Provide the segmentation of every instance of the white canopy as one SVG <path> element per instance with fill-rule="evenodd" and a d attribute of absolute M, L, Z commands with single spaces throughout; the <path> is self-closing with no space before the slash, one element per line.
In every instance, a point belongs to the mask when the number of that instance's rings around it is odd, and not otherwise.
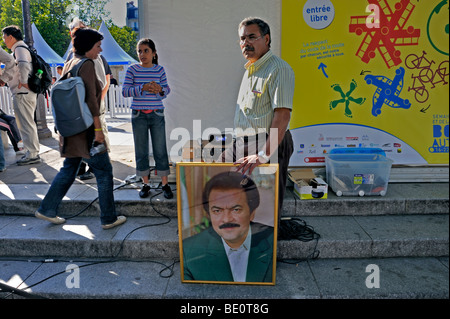
<path fill-rule="evenodd" d="M 103 52 L 100 54 L 105 57 L 107 62 L 110 66 L 119 65 L 130 65 L 138 62 L 126 53 L 117 43 L 112 36 L 104 22 L 103 21 L 98 31 L 103 34 L 104 38 L 102 42 L 102 46 Z M 64 60 L 66 60 L 69 53 L 72 49 L 72 43 L 70 43 L 68 48 L 64 56 Z"/>
<path fill-rule="evenodd" d="M 37 52 L 44 60 L 46 62 L 52 67 L 55 67 L 59 65 L 64 65 L 64 59 L 60 56 L 48 45 L 39 32 L 37 28 L 33 22 L 32 27 L 32 31 L 34 43 L 34 45 L 33 45 Z"/>

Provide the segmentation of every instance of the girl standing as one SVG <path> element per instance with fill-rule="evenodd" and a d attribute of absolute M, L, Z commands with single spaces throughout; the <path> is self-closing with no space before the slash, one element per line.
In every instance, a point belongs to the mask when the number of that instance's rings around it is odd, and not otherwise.
<path fill-rule="evenodd" d="M 149 179 L 150 174 L 149 155 L 149 130 L 151 136 L 153 151 L 156 167 L 157 175 L 161 176 L 163 193 L 165 198 L 173 198 L 173 194 L 168 182 L 168 176 L 170 172 L 166 141 L 164 110 L 164 106 L 162 100 L 166 98 L 171 91 L 167 81 L 166 74 L 164 68 L 158 64 L 158 56 L 156 50 L 155 43 L 150 39 L 146 38 L 140 40 L 137 45 L 137 52 L 141 63 L 132 65 L 128 68 L 125 79 L 122 92 L 124 97 L 133 97 L 133 101 L 131 106 L 132 112 L 132 125 L 135 149 L 136 167 L 136 175 L 142 178 L 144 184 L 139 194 L 140 198 L 145 198 L 149 196 L 150 192 Z"/>

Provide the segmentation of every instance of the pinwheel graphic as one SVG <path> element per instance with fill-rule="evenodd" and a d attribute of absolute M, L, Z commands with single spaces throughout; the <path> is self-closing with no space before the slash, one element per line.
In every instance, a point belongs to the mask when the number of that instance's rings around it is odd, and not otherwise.
<path fill-rule="evenodd" d="M 353 118 L 353 114 L 350 108 L 350 102 L 354 103 L 358 105 L 362 105 L 366 100 L 366 99 L 361 97 L 359 98 L 354 98 L 351 96 L 354 91 L 357 87 L 357 83 L 354 79 L 350 84 L 350 90 L 346 93 L 344 93 L 340 85 L 336 84 L 332 85 L 333 90 L 338 91 L 341 95 L 342 99 L 331 101 L 329 105 L 331 110 L 335 109 L 339 104 L 345 104 L 345 116 L 350 117 L 348 118 Z"/>
<path fill-rule="evenodd" d="M 408 109 L 412 106 L 408 99 L 402 99 L 400 95 L 403 89 L 404 83 L 405 68 L 401 67 L 396 70 L 396 74 L 393 80 L 390 79 L 384 76 L 374 75 L 367 75 L 365 78 L 366 83 L 369 85 L 373 85 L 377 87 L 377 89 L 373 97 L 373 102 L 372 115 L 376 117 L 381 114 L 383 105 L 386 105 L 392 108 L 399 108 Z"/>

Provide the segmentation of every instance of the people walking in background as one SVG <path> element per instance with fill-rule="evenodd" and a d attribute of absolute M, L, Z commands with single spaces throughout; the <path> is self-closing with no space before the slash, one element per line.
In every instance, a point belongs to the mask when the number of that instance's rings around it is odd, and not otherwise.
<path fill-rule="evenodd" d="M 95 66 L 93 62 L 101 51 L 101 42 L 104 38 L 98 31 L 86 28 L 75 31 L 73 39 L 74 57 L 64 65 L 63 75 L 67 73 L 84 58 L 88 58 L 80 68 L 78 73 L 84 82 L 86 94 L 86 101 L 93 117 L 94 123 L 91 127 L 79 134 L 69 137 L 60 137 L 61 156 L 65 158 L 63 166 L 53 181 L 49 190 L 35 214 L 37 218 L 45 220 L 55 224 L 61 224 L 65 222 L 64 218 L 58 216 L 58 206 L 75 180 L 80 164 L 83 159 L 92 167 L 97 183 L 100 209 L 101 213 L 100 218 L 103 229 L 109 229 L 124 223 L 126 220 L 126 216 L 117 216 L 114 200 L 113 185 L 113 169 L 107 150 L 92 157 L 89 152 L 93 143 L 106 143 L 100 119 L 100 104 L 102 89 L 95 72 Z"/>
<path fill-rule="evenodd" d="M 31 55 L 27 48 L 27 46 L 23 40 L 23 36 L 19 27 L 15 26 L 8 26 L 2 30 L 3 36 L 3 40 L 6 45 L 14 54 L 17 66 L 12 79 L 7 83 L 13 95 L 13 104 L 15 115 L 20 124 L 20 131 L 26 151 L 25 155 L 21 159 L 17 161 L 17 165 L 28 165 L 41 162 L 39 154 L 40 148 L 37 127 L 34 119 L 37 99 L 37 94 L 31 91 L 28 86 L 28 79 L 33 69 Z"/>
<path fill-rule="evenodd" d="M 149 155 L 149 131 L 150 131 L 154 157 L 156 167 L 157 175 L 161 176 L 162 184 L 162 188 L 165 198 L 173 198 L 173 194 L 168 182 L 168 176 L 170 171 L 166 141 L 164 110 L 163 100 L 169 95 L 171 91 L 167 79 L 164 67 L 158 64 L 158 57 L 155 44 L 151 39 L 146 38 L 139 41 L 137 47 L 137 52 L 141 63 L 132 65 L 128 68 L 123 86 L 122 93 L 124 97 L 133 97 L 133 101 L 131 106 L 132 112 L 132 125 L 135 149 L 136 167 L 136 175 L 142 178 L 144 184 L 139 194 L 140 198 L 145 198 L 149 196 L 150 192 L 149 179 L 150 174 Z"/>
<path fill-rule="evenodd" d="M 61 78 L 62 74 L 63 67 L 59 65 L 59 66 L 56 67 L 56 70 L 59 76 L 60 76 Z"/>

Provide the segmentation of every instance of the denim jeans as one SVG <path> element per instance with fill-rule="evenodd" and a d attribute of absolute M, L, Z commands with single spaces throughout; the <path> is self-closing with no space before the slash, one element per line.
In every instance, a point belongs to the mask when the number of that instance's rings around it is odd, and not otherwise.
<path fill-rule="evenodd" d="M 132 112 L 132 125 L 135 149 L 136 169 L 136 175 L 141 177 L 150 175 L 149 154 L 149 129 L 150 131 L 154 158 L 156 165 L 157 176 L 168 176 L 170 172 L 167 148 L 166 143 L 166 136 L 164 112 L 163 110 L 154 111 L 148 114 L 134 110 Z"/>
<path fill-rule="evenodd" d="M 1 135 L 0 133 L 0 169 L 4 169 L 6 165 L 6 163 L 4 155 L 4 148 Z"/>
<path fill-rule="evenodd" d="M 112 166 L 107 152 L 83 160 L 88 163 L 97 179 L 97 183 L 99 199 L 99 204 L 101 213 L 100 218 L 102 225 L 114 223 L 117 219 L 114 200 L 113 187 L 113 177 Z M 75 180 L 78 170 L 83 159 L 79 157 L 77 158 L 66 158 L 61 169 L 53 181 L 50 188 L 42 202 L 38 210 L 39 213 L 52 218 L 57 216 L 58 207 L 64 197 Z"/>

